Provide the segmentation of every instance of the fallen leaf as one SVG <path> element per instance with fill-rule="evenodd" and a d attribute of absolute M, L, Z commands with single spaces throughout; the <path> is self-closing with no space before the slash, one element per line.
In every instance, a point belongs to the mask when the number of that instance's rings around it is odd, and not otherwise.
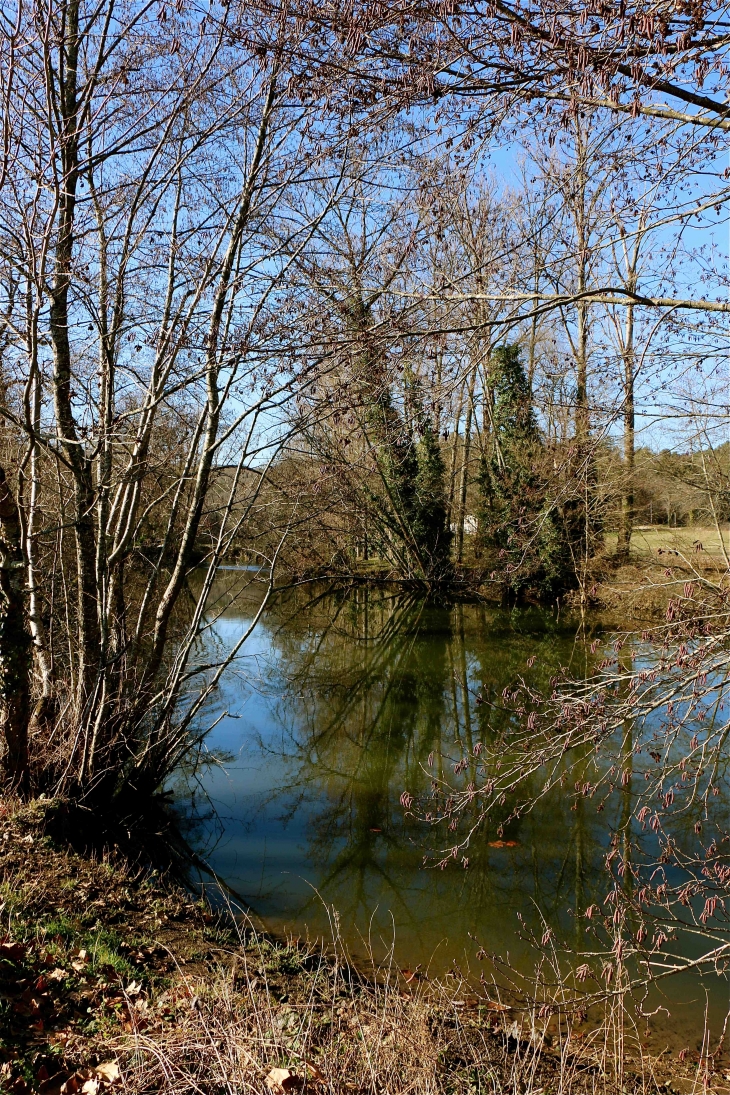
<path fill-rule="evenodd" d="M 486 1009 L 495 1012 L 504 1013 L 512 1010 L 511 1006 L 505 1004 L 497 1001 L 490 1001 L 485 1002 Z"/>
<path fill-rule="evenodd" d="M 129 996 L 134 996 L 139 994 L 142 988 L 142 983 L 140 982 L 132 981 L 127 987 L 125 991 Z"/>
<path fill-rule="evenodd" d="M 13 962 L 20 962 L 26 956 L 27 948 L 23 943 L 6 941 L 0 944 L 0 958 L 5 958 Z"/>
<path fill-rule="evenodd" d="M 302 1086 L 302 1081 L 296 1074 L 285 1068 L 273 1068 L 267 1076 L 265 1080 L 266 1086 L 273 1095 L 280 1095 L 297 1090 Z"/>
<path fill-rule="evenodd" d="M 108 1084 L 115 1084 L 121 1081 L 121 1075 L 119 1067 L 116 1061 L 108 1061 L 94 1067 L 93 1072 L 97 1078 Z"/>
<path fill-rule="evenodd" d="M 59 1095 L 98 1095 L 101 1086 L 111 1086 L 121 1081 L 120 1071 L 116 1061 L 109 1061 L 96 1066 L 82 1069 L 69 1076 L 59 1089 Z"/>
<path fill-rule="evenodd" d="M 45 975 L 47 981 L 59 982 L 66 979 L 69 976 L 67 970 L 57 967 Z"/>
<path fill-rule="evenodd" d="M 88 955 L 86 949 L 80 949 L 72 958 L 71 966 L 74 971 L 79 972 L 85 968 L 89 961 Z"/>
<path fill-rule="evenodd" d="M 495 841 L 489 842 L 489 846 L 495 848 L 508 848 L 515 847 L 519 846 L 519 842 L 515 840 L 497 840 Z"/>
<path fill-rule="evenodd" d="M 317 1066 L 308 1060 L 305 1060 L 305 1066 L 311 1071 L 314 1081 L 323 1083 L 326 1082 L 324 1076 Z"/>

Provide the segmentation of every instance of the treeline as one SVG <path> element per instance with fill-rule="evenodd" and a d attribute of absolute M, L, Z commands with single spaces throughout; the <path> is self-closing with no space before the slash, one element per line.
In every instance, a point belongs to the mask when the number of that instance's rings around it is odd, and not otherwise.
<path fill-rule="evenodd" d="M 373 406 L 352 396 L 356 386 L 347 385 L 328 401 L 329 414 L 303 433 L 308 447 L 286 452 L 267 470 L 261 487 L 258 473 L 249 473 L 249 488 L 259 491 L 244 536 L 233 541 L 232 554 L 253 561 L 269 558 L 284 530 L 290 531 L 281 554 L 282 568 L 299 575 L 377 574 L 433 585 L 466 582 L 491 585 L 495 592 L 552 597 L 584 583 L 595 556 L 621 563 L 627 552 L 619 537 L 625 529 L 626 464 L 616 440 L 588 437 L 582 450 L 574 436 L 559 440 L 547 435 L 528 379 L 521 346 L 512 343 L 495 349 L 488 366 L 487 406 L 474 408 L 483 424 L 470 445 L 462 430 L 438 429 L 424 407 L 423 392 L 410 376 L 401 413 L 390 390 Z M 730 518 L 730 445 L 686 453 L 637 448 L 633 470 L 631 528 L 637 525 L 714 525 Z M 231 470 L 220 473 L 227 484 Z"/>
<path fill-rule="evenodd" d="M 685 434 L 679 451 L 710 452 L 724 423 L 725 304 L 691 287 L 719 280 L 713 247 L 702 253 L 688 244 L 687 224 L 712 234 L 729 189 L 718 160 L 730 116 L 716 85 L 725 69 L 726 36 L 713 32 L 714 16 L 671 6 L 650 16 L 630 3 L 613 14 L 572 5 L 524 13 L 519 4 L 415 6 L 372 4 L 166 3 L 54 0 L 22 5 L 0 29 L 0 191 L 0 719 L 4 780 L 20 793 L 49 788 L 98 806 L 129 790 L 148 796 L 206 732 L 205 708 L 238 646 L 203 664 L 197 659 L 217 574 L 234 550 L 274 568 L 279 561 L 321 572 L 383 558 L 394 574 L 425 585 L 444 583 L 471 560 L 515 595 L 530 588 L 547 595 L 579 583 L 617 504 L 620 551 L 627 552 L 641 499 L 635 420 L 642 401 Z M 695 488 L 723 513 L 708 461 Z M 508 143 L 512 162 L 501 176 L 489 160 Z M 607 443 L 620 437 L 620 462 Z"/>

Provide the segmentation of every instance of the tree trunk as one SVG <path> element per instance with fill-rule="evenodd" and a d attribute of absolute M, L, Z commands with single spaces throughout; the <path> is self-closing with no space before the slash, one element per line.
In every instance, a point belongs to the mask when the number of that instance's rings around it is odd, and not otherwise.
<path fill-rule="evenodd" d="M 626 311 L 624 330 L 622 340 L 622 353 L 624 366 L 623 433 L 623 468 L 621 510 L 617 542 L 617 557 L 628 558 L 635 512 L 635 346 L 634 305 L 628 304 Z M 638 287 L 638 268 L 639 256 L 645 230 L 644 214 L 641 213 L 631 252 L 628 246 L 628 236 L 623 224 L 619 224 L 623 243 L 626 272 L 625 285 L 632 294 L 636 294 Z"/>
<path fill-rule="evenodd" d="M 634 517 L 635 430 L 634 376 L 633 331 L 633 304 L 627 307 L 625 347 L 624 352 L 624 398 L 623 419 L 624 423 L 623 444 L 623 482 L 621 514 L 617 545 L 617 556 L 628 558 Z"/>
<path fill-rule="evenodd" d="M 21 530 L 17 505 L 5 478 L 4 470 L 0 467 L 0 723 L 5 745 L 3 763 L 5 784 L 22 794 L 28 791 L 29 782 L 28 729 L 31 710 L 31 691 L 32 641 L 25 625 L 23 586 L 24 573 Z"/>
<path fill-rule="evenodd" d="M 464 436 L 462 469 L 460 477 L 456 535 L 456 561 L 461 564 L 463 557 L 464 529 L 466 516 L 466 505 L 468 484 L 474 396 L 476 377 L 476 366 L 473 371 L 469 387 Z"/>
<path fill-rule="evenodd" d="M 577 248 L 577 290 L 579 297 L 577 308 L 577 329 L 575 353 L 576 365 L 575 433 L 579 446 L 584 446 L 588 440 L 591 428 L 588 395 L 588 369 L 590 324 L 589 307 L 585 297 L 587 291 L 590 271 L 589 255 L 590 229 L 587 207 L 588 166 L 587 161 L 587 138 L 581 126 L 576 124 L 576 137 L 575 192 L 572 199 Z"/>
<path fill-rule="evenodd" d="M 465 400 L 465 385 L 461 388 L 454 425 L 452 439 L 452 447 L 448 483 L 448 493 L 447 502 L 448 521 L 451 525 L 454 520 L 454 502 L 456 487 L 457 464 L 458 458 L 459 428 Z"/>
<path fill-rule="evenodd" d="M 79 0 L 72 0 L 67 9 L 66 34 L 63 46 L 65 65 L 59 73 L 57 92 L 57 107 L 63 123 L 59 139 L 61 172 L 58 217 L 58 231 L 49 318 L 54 361 L 54 398 L 57 427 L 65 457 L 73 473 L 75 500 L 74 519 L 77 563 L 78 629 L 78 704 L 80 710 L 92 691 L 99 661 L 101 638 L 98 619 L 98 601 L 96 581 L 96 551 L 94 521 L 95 496 L 91 466 L 78 432 L 73 409 L 72 380 L 73 373 L 70 340 L 69 298 L 74 240 L 76 193 L 79 177 L 78 161 L 77 72 L 79 49 Z"/>

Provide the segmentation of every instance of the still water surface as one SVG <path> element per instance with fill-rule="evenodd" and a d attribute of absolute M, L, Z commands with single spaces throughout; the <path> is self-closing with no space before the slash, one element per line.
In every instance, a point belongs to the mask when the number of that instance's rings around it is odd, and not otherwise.
<path fill-rule="evenodd" d="M 455 962 L 478 973 L 478 948 L 499 954 L 524 971 L 532 970 L 536 958 L 520 923 L 538 929 L 544 918 L 558 934 L 578 947 L 585 946 L 583 909 L 606 896 L 605 852 L 611 838 L 633 807 L 628 796 L 616 791 L 599 815 L 593 803 L 552 792 L 502 834 L 509 846 L 496 848 L 496 822 L 483 826 L 469 848 L 469 868 L 425 869 L 423 859 L 454 840 L 443 829 L 405 816 L 399 799 L 404 789 L 416 795 L 430 788 L 432 773 L 449 777 L 453 761 L 501 729 L 495 707 L 475 701 L 477 693 L 496 701 L 518 675 L 543 688 L 561 666 L 578 676 L 594 671 L 611 636 L 600 625 L 534 608 L 503 610 L 476 604 L 440 605 L 387 590 L 357 588 L 343 593 L 312 585 L 278 595 L 245 645 L 244 656 L 225 676 L 213 718 L 220 718 L 207 744 L 223 760 L 196 772 L 199 791 L 189 803 L 196 841 L 212 866 L 273 930 L 330 937 L 333 908 L 338 914 L 340 932 L 355 955 L 371 948 L 379 958 L 393 945 L 399 965 L 441 974 Z M 707 992 L 714 1026 L 722 1023 L 729 994 L 725 977 L 673 979 L 657 1002 L 668 1006 L 653 1023 L 670 1041 L 700 1035 Z M 204 656 L 229 648 L 249 625 L 261 600 L 260 586 L 246 585 L 243 575 L 228 574 L 220 587 Z"/>

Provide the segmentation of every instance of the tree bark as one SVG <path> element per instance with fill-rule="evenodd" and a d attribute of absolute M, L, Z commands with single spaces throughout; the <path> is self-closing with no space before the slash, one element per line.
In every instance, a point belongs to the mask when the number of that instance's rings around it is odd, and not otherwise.
<path fill-rule="evenodd" d="M 617 545 L 617 556 L 628 558 L 634 517 L 635 432 L 634 373 L 633 328 L 633 304 L 627 310 L 624 355 L 624 396 L 623 419 L 624 423 L 623 442 L 623 484 L 621 514 Z"/>
<path fill-rule="evenodd" d="M 464 434 L 463 456 L 459 487 L 458 510 L 456 534 L 456 561 L 461 564 L 463 557 L 464 531 L 466 516 L 467 491 L 468 487 L 474 397 L 476 378 L 476 366 L 475 364 L 469 386 Z"/>
<path fill-rule="evenodd" d="M 72 357 L 69 336 L 69 291 L 71 280 L 77 187 L 79 179 L 78 156 L 78 114 L 77 87 L 79 44 L 79 0 L 72 0 L 67 9 L 64 41 L 61 47 L 62 62 L 58 76 L 57 101 L 58 111 L 63 123 L 59 141 L 61 166 L 57 240 L 53 281 L 51 289 L 50 328 L 54 361 L 54 398 L 57 426 L 65 456 L 73 472 L 75 496 L 74 518 L 77 562 L 78 616 L 78 664 L 79 708 L 89 698 L 98 666 L 101 641 L 98 617 L 98 601 L 96 581 L 96 551 L 94 521 L 95 496 L 90 465 L 76 427 L 73 408 L 72 377 Z"/>
<path fill-rule="evenodd" d="M 25 622 L 23 587 L 24 572 L 21 529 L 17 505 L 5 477 L 4 469 L 0 468 L 0 723 L 5 745 L 3 763 L 5 784 L 22 794 L 29 789 L 29 767 L 28 730 L 31 708 L 32 641 Z"/>

